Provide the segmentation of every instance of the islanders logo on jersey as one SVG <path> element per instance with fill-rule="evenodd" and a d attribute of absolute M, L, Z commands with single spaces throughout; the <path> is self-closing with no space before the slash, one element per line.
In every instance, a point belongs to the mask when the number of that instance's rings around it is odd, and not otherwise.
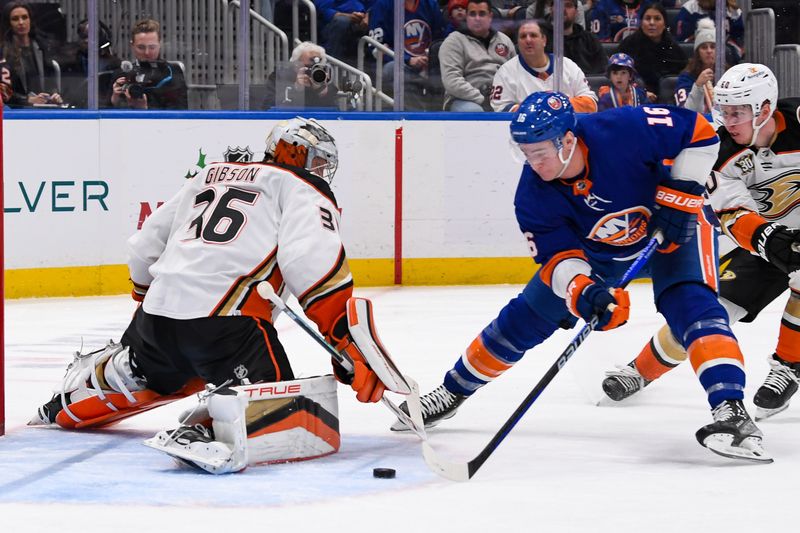
<path fill-rule="evenodd" d="M 406 51 L 413 56 L 419 56 L 426 55 L 429 48 L 432 42 L 432 31 L 430 26 L 426 21 L 419 19 L 413 19 L 407 21 L 404 26 L 404 46 Z"/>
<path fill-rule="evenodd" d="M 504 58 L 508 56 L 509 53 L 509 49 L 506 45 L 502 43 L 498 43 L 497 45 L 496 43 L 494 50 L 497 55 Z"/>
<path fill-rule="evenodd" d="M 606 215 L 598 220 L 588 236 L 589 239 L 613 246 L 627 246 L 639 242 L 647 236 L 648 222 L 652 213 L 646 207 L 638 206 Z"/>

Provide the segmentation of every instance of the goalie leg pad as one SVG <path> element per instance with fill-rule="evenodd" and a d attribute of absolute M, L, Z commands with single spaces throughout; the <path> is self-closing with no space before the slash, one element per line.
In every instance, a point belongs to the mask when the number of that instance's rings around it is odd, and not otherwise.
<path fill-rule="evenodd" d="M 273 463 L 311 459 L 335 453 L 340 446 L 337 387 L 337 382 L 331 375 L 274 383 L 266 383 L 234 388 L 246 395 L 249 401 L 246 412 L 248 464 Z"/>
<path fill-rule="evenodd" d="M 131 368 L 129 347 L 110 341 L 106 348 L 86 354 L 77 353 L 74 360 L 68 367 L 60 389 L 46 406 L 57 406 L 57 412 L 44 413 L 42 407 L 29 424 L 36 425 L 55 423 L 64 428 L 77 429 L 102 427 L 118 422 L 123 419 L 184 397 L 202 389 L 203 383 L 199 380 L 193 380 L 175 394 L 164 396 L 147 389 L 144 380 L 134 374 Z"/>
<path fill-rule="evenodd" d="M 300 380 L 232 387 L 215 391 L 207 397 L 207 407 L 201 410 L 211 415 L 213 432 L 202 426 L 184 426 L 172 431 L 162 431 L 152 438 L 145 441 L 145 445 L 166 453 L 179 461 L 215 474 L 221 474 L 240 471 L 250 465 L 311 459 L 335 453 L 340 447 L 336 382 L 331 375 Z"/>

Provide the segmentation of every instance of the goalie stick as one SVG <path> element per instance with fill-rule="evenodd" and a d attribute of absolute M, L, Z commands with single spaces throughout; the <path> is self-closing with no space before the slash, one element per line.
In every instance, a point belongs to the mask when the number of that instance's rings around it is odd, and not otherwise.
<path fill-rule="evenodd" d="M 525 414 L 540 395 L 597 325 L 599 321 L 599 315 L 594 315 L 589 322 L 585 324 L 558 358 L 489 442 L 477 456 L 465 463 L 445 462 L 433 455 L 430 462 L 427 453 L 434 453 L 428 442 L 423 442 L 423 454 L 427 462 L 437 473 L 446 478 L 456 481 L 467 481 L 472 478 Z M 660 231 L 656 231 L 654 235 L 638 257 L 627 270 L 620 281 L 618 287 L 623 288 L 633 280 L 654 252 L 657 246 L 663 240 Z"/>

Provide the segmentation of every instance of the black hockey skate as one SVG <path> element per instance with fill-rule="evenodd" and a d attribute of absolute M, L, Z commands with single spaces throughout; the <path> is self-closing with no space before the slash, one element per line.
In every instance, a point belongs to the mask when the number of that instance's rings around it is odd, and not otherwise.
<path fill-rule="evenodd" d="M 772 354 L 768 359 L 771 369 L 764 382 L 755 394 L 753 401 L 757 408 L 755 415 L 756 420 L 761 420 L 774 415 L 788 408 L 791 397 L 797 392 L 800 381 L 800 363 L 789 363 L 779 358 L 776 354 Z"/>
<path fill-rule="evenodd" d="M 773 462 L 771 456 L 765 452 L 762 446 L 762 439 L 763 435 L 749 416 L 741 400 L 725 400 L 711 411 L 715 422 L 699 429 L 696 433 L 696 437 L 699 443 L 713 452 L 724 457 L 767 463 Z"/>
<path fill-rule="evenodd" d="M 618 401 L 628 398 L 648 385 L 651 382 L 643 378 L 636 368 L 633 361 L 626 366 L 618 366 L 616 370 L 606 371 L 606 377 L 602 383 L 602 388 L 605 393 L 611 400 Z"/>
<path fill-rule="evenodd" d="M 55 424 L 58 413 L 63 409 L 62 396 L 59 394 L 54 394 L 51 400 L 38 408 L 36 414 L 28 423 L 29 426 L 49 426 Z"/>
<path fill-rule="evenodd" d="M 448 419 L 454 416 L 459 406 L 465 401 L 467 397 L 458 394 L 454 394 L 447 390 L 443 384 L 431 392 L 420 397 L 421 410 L 425 428 L 427 429 L 436 426 L 443 420 Z M 389 428 L 393 431 L 410 431 L 404 422 L 398 420 Z M 399 406 L 405 413 L 409 413 L 406 401 Z"/>

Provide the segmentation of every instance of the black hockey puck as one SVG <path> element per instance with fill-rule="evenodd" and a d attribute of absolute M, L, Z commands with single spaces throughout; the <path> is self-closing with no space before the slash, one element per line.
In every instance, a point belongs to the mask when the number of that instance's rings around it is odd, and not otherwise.
<path fill-rule="evenodd" d="M 377 478 L 386 479 L 390 479 L 395 478 L 396 473 L 395 469 L 387 468 L 373 468 L 373 477 Z"/>

